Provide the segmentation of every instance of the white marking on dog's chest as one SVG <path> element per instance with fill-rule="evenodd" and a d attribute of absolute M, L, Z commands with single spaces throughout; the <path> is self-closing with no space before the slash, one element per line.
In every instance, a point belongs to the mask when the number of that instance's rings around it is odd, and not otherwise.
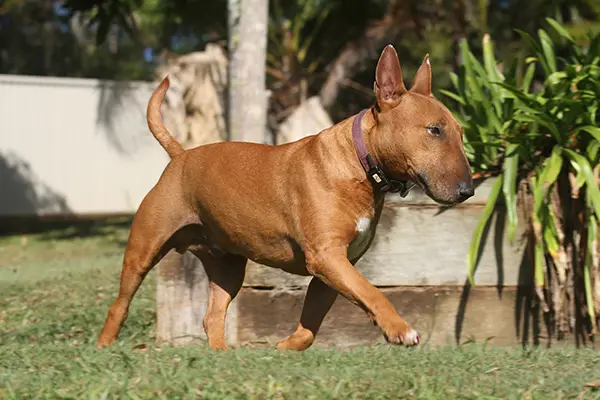
<path fill-rule="evenodd" d="M 366 249 L 375 232 L 375 228 L 371 223 L 371 219 L 366 217 L 362 217 L 357 220 L 355 229 L 357 234 L 355 238 L 350 244 L 348 248 L 348 259 L 353 260 L 360 256 Z"/>

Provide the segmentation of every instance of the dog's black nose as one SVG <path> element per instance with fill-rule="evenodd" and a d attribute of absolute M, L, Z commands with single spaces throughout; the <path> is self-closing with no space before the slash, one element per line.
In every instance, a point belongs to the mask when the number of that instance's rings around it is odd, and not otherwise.
<path fill-rule="evenodd" d="M 460 182 L 458 185 L 458 192 L 462 199 L 465 200 L 473 196 L 474 194 L 474 188 L 472 182 Z"/>

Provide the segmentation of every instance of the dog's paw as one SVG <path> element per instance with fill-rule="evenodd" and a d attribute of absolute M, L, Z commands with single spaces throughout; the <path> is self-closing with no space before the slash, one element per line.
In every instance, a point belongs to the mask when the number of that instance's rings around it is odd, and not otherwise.
<path fill-rule="evenodd" d="M 398 334 L 390 335 L 384 334 L 384 338 L 385 338 L 387 342 L 394 344 L 402 344 L 406 346 L 415 346 L 420 344 L 421 340 L 420 336 L 416 330 L 409 328 Z"/>
<path fill-rule="evenodd" d="M 421 341 L 420 335 L 419 335 L 417 331 L 413 329 L 409 329 L 402 338 L 402 343 L 407 346 L 413 346 L 418 345 Z"/>

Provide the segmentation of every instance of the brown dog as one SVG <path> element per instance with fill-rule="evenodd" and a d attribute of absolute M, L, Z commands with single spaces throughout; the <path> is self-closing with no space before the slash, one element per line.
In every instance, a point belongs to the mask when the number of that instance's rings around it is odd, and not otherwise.
<path fill-rule="evenodd" d="M 205 145 L 186 151 L 174 140 L 162 123 L 160 106 L 169 84 L 167 77 L 152 95 L 148 107 L 148 123 L 151 131 L 172 158 L 156 185 L 144 199 L 134 219 L 125 254 L 118 297 L 111 307 L 98 343 L 99 347 L 113 343 L 126 317 L 131 300 L 146 274 L 172 248 L 181 253 L 189 249 L 202 261 L 210 282 L 210 299 L 203 323 L 211 348 L 225 348 L 224 327 L 227 308 L 242 286 L 247 259 L 295 274 L 312 276 L 297 330 L 277 346 L 282 349 L 304 350 L 311 345 L 324 318 L 339 293 L 363 309 L 380 329 L 389 342 L 416 345 L 420 339 L 381 292 L 367 281 L 353 266 L 370 246 L 382 210 L 385 191 L 409 181 L 416 182 L 434 200 L 445 204 L 463 201 L 474 194 L 470 169 L 462 145 L 462 129 L 449 110 L 432 96 L 430 63 L 427 56 L 416 74 L 410 92 L 403 85 L 401 68 L 395 49 L 390 45 L 383 50 L 377 65 L 374 91 L 378 105 L 317 134 L 292 143 L 278 146 L 233 142 Z"/>

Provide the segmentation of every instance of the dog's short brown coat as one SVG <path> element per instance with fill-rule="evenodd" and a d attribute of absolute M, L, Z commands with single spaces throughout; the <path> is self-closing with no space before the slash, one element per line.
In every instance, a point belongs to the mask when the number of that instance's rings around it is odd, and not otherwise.
<path fill-rule="evenodd" d="M 279 343 L 278 348 L 303 350 L 311 345 L 323 319 L 339 293 L 365 310 L 391 343 L 418 344 L 419 336 L 399 315 L 383 294 L 366 280 L 353 266 L 370 245 L 383 207 L 384 194 L 374 189 L 358 159 L 351 133 L 352 117 L 326 130 L 295 142 L 278 146 L 233 142 L 205 145 L 186 151 L 174 141 L 162 122 L 159 108 L 169 85 L 166 77 L 150 98 L 148 109 L 148 122 L 150 129 L 172 159 L 155 186 L 144 199 L 134 219 L 124 258 L 119 295 L 110 310 L 97 345 L 109 345 L 115 340 L 126 317 L 131 300 L 146 274 L 169 250 L 191 251 L 202 261 L 210 282 L 210 295 L 204 326 L 211 348 L 225 348 L 224 326 L 227 307 L 242 285 L 248 259 L 295 274 L 312 275 L 299 325 L 293 334 Z M 462 201 L 474 193 L 469 165 L 463 149 L 461 127 L 446 107 L 432 96 L 430 62 L 427 56 L 416 74 L 410 91 L 406 90 L 398 57 L 392 46 L 386 46 L 378 62 L 375 83 L 376 107 L 371 108 L 362 121 L 362 131 L 368 151 L 390 178 L 417 182 L 428 195 L 438 202 L 451 203 Z"/>

